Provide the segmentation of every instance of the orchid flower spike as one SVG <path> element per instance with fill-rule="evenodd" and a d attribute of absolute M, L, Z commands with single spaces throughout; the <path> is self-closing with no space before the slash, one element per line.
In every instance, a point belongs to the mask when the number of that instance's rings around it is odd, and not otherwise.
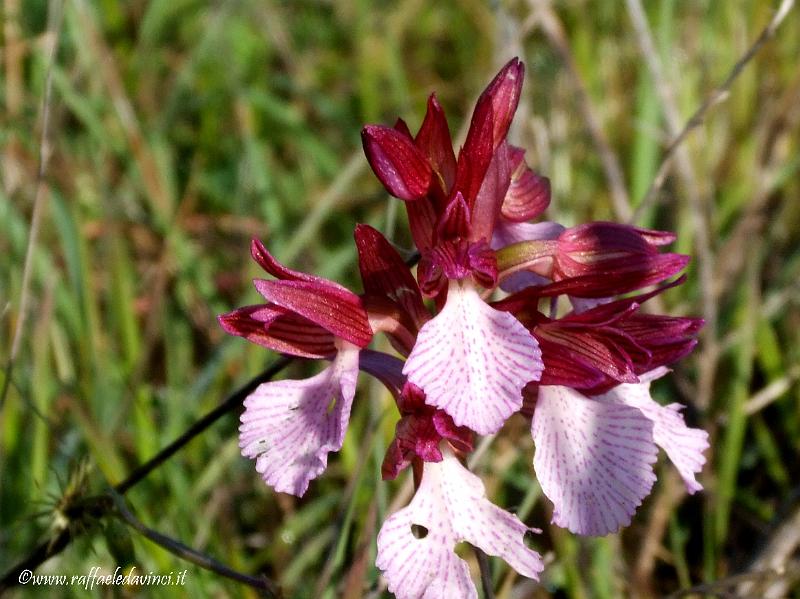
<path fill-rule="evenodd" d="M 524 150 L 508 144 L 507 135 L 523 90 L 524 66 L 516 57 L 505 65 L 478 98 L 463 148 L 455 153 L 446 116 L 435 95 L 430 96 L 422 125 L 415 136 L 401 119 L 394 126 L 366 125 L 361 133 L 367 160 L 387 192 L 403 202 L 420 260 L 415 273 L 379 230 L 359 224 L 354 232 L 363 291 L 358 295 L 335 282 L 292 270 L 277 261 L 260 241 L 252 241 L 251 256 L 271 277 L 253 281 L 266 303 L 244 307 L 218 317 L 224 330 L 282 354 L 325 361 L 326 365 L 312 378 L 263 383 L 244 401 L 239 447 L 272 489 L 301 496 L 326 468 L 330 455 L 342 448 L 361 370 L 381 381 L 395 400 L 398 419 L 381 468 L 384 479 L 393 479 L 410 466 L 417 489 L 412 501 L 385 520 L 377 537 L 377 566 L 384 574 L 390 591 L 401 599 L 478 597 L 468 563 L 454 549 L 462 540 L 503 559 L 521 574 L 537 580 L 543 570 L 542 558 L 526 541 L 539 531 L 491 502 L 480 479 L 463 465 L 477 435 L 495 434 L 517 412 L 528 418 L 534 443 L 533 470 L 552 507 L 552 523 L 583 535 L 607 535 L 627 525 L 653 486 L 659 447 L 678 469 L 689 493 L 699 492 L 709 435 L 686 424 L 679 404 L 660 405 L 650 394 L 651 383 L 669 373 L 667 366 L 691 352 L 702 320 L 640 312 L 641 304 L 686 279 L 678 276 L 690 258 L 661 250 L 676 239 L 672 233 L 598 221 L 571 227 L 539 219 L 550 204 L 550 181 L 527 166 Z M 368 348 L 380 333 L 389 338 L 392 354 Z"/>

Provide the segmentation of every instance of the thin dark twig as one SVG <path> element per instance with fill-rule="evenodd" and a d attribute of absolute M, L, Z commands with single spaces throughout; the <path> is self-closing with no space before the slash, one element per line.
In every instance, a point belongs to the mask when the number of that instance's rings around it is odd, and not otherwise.
<path fill-rule="evenodd" d="M 47 540 L 36 546 L 25 559 L 18 563 L 0 578 L 0 595 L 20 583 L 19 578 L 24 571 L 32 571 L 50 558 L 62 552 L 85 528 L 68 525 L 61 529 Z M 113 505 L 110 499 L 107 495 L 84 498 L 76 501 L 73 505 L 69 506 L 63 514 L 69 520 L 70 524 L 84 520 L 87 516 L 97 519 L 101 518 Z"/>
<path fill-rule="evenodd" d="M 485 552 L 478 547 L 473 546 L 479 566 L 481 585 L 484 597 L 484 599 L 494 599 L 495 596 L 492 581 L 492 577 L 488 558 Z"/>
<path fill-rule="evenodd" d="M 122 495 L 112 490 L 110 495 L 113 499 L 117 514 L 125 523 L 145 537 L 178 557 L 222 576 L 242 583 L 265 592 L 268 597 L 275 598 L 279 597 L 280 593 L 276 584 L 264 576 L 257 577 L 248 575 L 232 569 L 208 556 L 176 540 L 148 527 L 136 518 L 129 510 Z"/>
<path fill-rule="evenodd" d="M 783 0 L 772 18 L 753 44 L 737 62 L 721 85 L 714 89 L 686 123 L 683 129 L 672 141 L 666 149 L 661 164 L 653 181 L 644 198 L 636 210 L 631 221 L 636 222 L 647 209 L 655 202 L 656 198 L 666 179 L 675 152 L 691 131 L 704 122 L 706 111 L 727 98 L 730 88 L 744 68 L 752 59 L 761 48 L 775 33 L 780 25 L 793 7 L 795 0 Z"/>
<path fill-rule="evenodd" d="M 19 578 L 22 573 L 27 570 L 33 571 L 50 558 L 60 553 L 70 544 L 73 539 L 73 535 L 69 528 L 64 528 L 54 536 L 38 545 L 20 562 L 15 565 L 0 578 L 0 596 L 6 591 L 20 583 Z"/>
<path fill-rule="evenodd" d="M 252 379 L 232 394 L 223 402 L 194 423 L 179 437 L 160 451 L 146 462 L 137 467 L 126 479 L 114 486 L 114 490 L 123 494 L 138 483 L 167 460 L 189 442 L 234 408 L 242 404 L 243 400 L 261 384 L 270 380 L 291 362 L 290 358 L 283 356 L 272 365 L 256 377 Z"/>
<path fill-rule="evenodd" d="M 699 595 L 726 598 L 741 597 L 745 596 L 735 591 L 735 587 L 744 583 L 753 582 L 759 582 L 767 580 L 784 578 L 788 575 L 795 575 L 799 564 L 793 561 L 784 571 L 769 569 L 752 572 L 746 572 L 734 575 L 712 582 L 699 584 L 687 589 L 683 589 L 669 595 L 667 599 L 678 599 L 692 595 Z"/>

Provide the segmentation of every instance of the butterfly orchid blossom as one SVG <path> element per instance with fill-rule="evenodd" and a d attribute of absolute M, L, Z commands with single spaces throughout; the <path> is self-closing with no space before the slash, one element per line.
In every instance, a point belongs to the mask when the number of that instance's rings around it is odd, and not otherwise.
<path fill-rule="evenodd" d="M 537 579 L 543 568 L 541 556 L 524 541 L 527 534 L 540 532 L 489 501 L 481 481 L 464 466 L 462 458 L 474 448 L 474 435 L 495 434 L 516 411 L 530 418 L 535 451 L 532 465 L 545 495 L 553 504 L 553 523 L 583 535 L 606 535 L 626 526 L 656 480 L 653 467 L 660 446 L 678 469 L 690 494 L 702 488 L 696 477 L 705 462 L 706 432 L 686 426 L 679 403 L 663 406 L 650 397 L 650 383 L 668 373 L 666 366 L 691 352 L 702 320 L 641 313 L 642 303 L 685 279 L 669 280 L 686 267 L 689 257 L 661 250 L 676 238 L 670 233 L 599 221 L 569 228 L 547 221 L 532 223 L 550 205 L 550 182 L 527 166 L 523 150 L 507 144 L 506 137 L 522 91 L 524 67 L 514 58 L 501 70 L 478 99 L 464 145 L 456 157 L 444 111 L 433 94 L 416 137 L 401 119 L 392 127 L 368 124 L 361 133 L 368 162 L 387 191 L 405 203 L 411 234 L 420 255 L 416 276 L 387 239 L 371 226 L 357 225 L 355 239 L 364 291 L 359 296 L 334 282 L 291 270 L 276 261 L 259 241 L 252 242 L 252 257 L 273 279 L 256 279 L 255 287 L 268 303 L 241 308 L 219 318 L 224 330 L 283 354 L 329 361 L 320 373 L 308 379 L 264 382 L 246 400 L 239 437 L 243 455 L 256 460 L 256 468 L 273 489 L 301 496 L 326 467 L 329 454 L 342 448 L 360 369 L 382 381 L 397 402 L 399 418 L 381 469 L 386 480 L 413 465 L 417 490 L 410 504 L 388 518 L 377 537 L 377 565 L 398 598 L 478 597 L 467 563 L 454 550 L 462 540 L 504 559 L 522 575 Z M 397 355 L 367 348 L 377 333 L 385 333 Z M 573 309 L 560 315 L 555 306 L 563 296 Z M 499 288 L 510 294 L 497 300 Z"/>

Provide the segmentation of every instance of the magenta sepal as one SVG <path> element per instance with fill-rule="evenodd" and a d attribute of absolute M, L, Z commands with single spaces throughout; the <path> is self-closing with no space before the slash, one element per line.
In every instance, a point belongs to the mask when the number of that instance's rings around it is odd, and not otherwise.
<path fill-rule="evenodd" d="M 335 353 L 334 336 L 363 347 L 368 344 L 373 334 L 366 312 L 359 297 L 344 287 L 332 281 L 290 269 L 274 258 L 259 240 L 253 239 L 251 243 L 251 256 L 268 273 L 276 277 L 277 281 L 255 279 L 255 287 L 274 305 L 248 306 L 217 317 L 222 327 L 228 332 L 282 353 L 305 357 L 329 357 Z"/>
<path fill-rule="evenodd" d="M 255 238 L 251 242 L 251 255 L 256 262 L 269 274 L 280 280 L 293 281 L 304 281 L 321 285 L 336 291 L 345 295 L 354 295 L 345 287 L 333 281 L 313 275 L 290 269 L 273 257 L 261 241 Z"/>
<path fill-rule="evenodd" d="M 420 252 L 426 252 L 433 246 L 438 217 L 436 210 L 432 202 L 427 198 L 423 198 L 417 201 L 406 202 L 405 205 L 408 216 L 409 226 L 415 245 Z"/>
<path fill-rule="evenodd" d="M 481 96 L 474 110 L 466 141 L 458 156 L 455 181 L 451 196 L 457 191 L 461 192 L 470 207 L 472 207 L 492 158 L 494 151 L 492 140 L 492 123 L 493 117 L 491 101 L 488 97 Z"/>
<path fill-rule="evenodd" d="M 398 117 L 393 128 L 397 131 L 403 135 L 408 138 L 413 138 L 410 130 L 407 124 L 403 119 Z"/>
<path fill-rule="evenodd" d="M 567 385 L 576 388 L 593 388 L 604 381 L 605 377 L 616 382 L 634 383 L 638 381 L 636 374 L 642 370 L 636 367 L 650 364 L 652 355 L 645 348 L 636 343 L 634 339 L 619 328 L 618 323 L 638 309 L 637 303 L 624 301 L 615 303 L 617 310 L 608 310 L 603 306 L 578 314 L 571 313 L 558 320 L 552 320 L 537 312 L 529 312 L 521 318 L 537 339 L 542 349 L 545 368 L 542 378 L 543 384 Z M 583 380 L 574 376 L 583 373 Z"/>
<path fill-rule="evenodd" d="M 396 250 L 380 232 L 368 225 L 358 224 L 355 229 L 354 236 L 357 248 L 360 272 L 366 296 L 374 296 L 386 299 L 396 304 L 410 321 L 409 328 L 414 333 L 431 317 L 424 305 L 418 284 L 410 270 Z"/>
<path fill-rule="evenodd" d="M 642 349 L 644 353 L 633 354 L 632 364 L 637 375 L 674 362 L 689 353 L 697 343 L 695 337 L 704 324 L 703 319 L 645 314 L 638 313 L 641 304 L 671 288 L 682 284 L 685 280 L 685 275 L 648 293 L 605 303 L 578 314 L 572 312 L 561 321 L 573 325 L 587 325 L 596 326 L 599 322 L 606 326 L 611 326 L 634 344 L 630 347 Z"/>
<path fill-rule="evenodd" d="M 656 251 L 655 246 L 667 245 L 675 240 L 675 235 L 669 232 L 647 229 L 618 223 L 602 221 L 594 221 L 566 229 L 559 237 L 559 251 L 566 255 L 573 253 L 576 261 L 580 263 L 591 263 L 600 260 L 611 260 L 638 254 L 650 254 Z"/>
<path fill-rule="evenodd" d="M 456 162 L 449 128 L 445 114 L 435 95 L 431 94 L 428 100 L 426 115 L 415 139 L 416 146 L 427 158 L 438 180 L 437 182 L 443 195 L 447 194 L 455 181 Z"/>
<path fill-rule="evenodd" d="M 509 160 L 509 146 L 503 141 L 496 149 L 484 176 L 473 205 L 472 212 L 470 239 L 474 241 L 482 240 L 491 241 L 501 206 L 505 197 L 511 181 L 511 170 Z"/>
<path fill-rule="evenodd" d="M 359 347 L 365 347 L 371 341 L 373 334 L 366 312 L 362 305 L 360 298 L 351 292 L 322 283 L 296 280 L 292 281 L 276 281 L 257 279 L 254 282 L 256 288 L 267 300 L 294 312 L 308 319 L 339 337 Z"/>
<path fill-rule="evenodd" d="M 426 195 L 431 181 L 432 169 L 426 158 L 417 148 L 409 135 L 396 129 L 378 125 L 366 125 L 362 131 L 362 141 L 366 156 L 374 172 L 390 194 L 402 200 L 411 201 L 420 199 Z"/>
<path fill-rule="evenodd" d="M 431 95 L 429 99 L 425 118 L 414 142 L 419 151 L 426 157 L 432 170 L 432 177 L 427 196 L 406 204 L 410 230 L 416 246 L 422 252 L 429 250 L 435 242 L 437 226 L 455 180 L 456 162 L 446 117 L 435 96 Z"/>
<path fill-rule="evenodd" d="M 277 306 L 255 305 L 240 308 L 217 317 L 222 328 L 230 334 L 243 337 L 247 340 L 281 353 L 295 356 L 313 358 L 327 358 L 336 353 L 334 337 L 330 332 L 307 319 L 284 308 Z"/>
<path fill-rule="evenodd" d="M 542 376 L 546 384 L 562 384 L 566 381 L 556 381 L 553 373 L 581 366 L 588 370 L 592 369 L 605 375 L 617 382 L 638 383 L 634 362 L 630 354 L 636 351 L 636 355 L 645 357 L 644 363 L 649 363 L 650 355 L 642 348 L 636 347 L 632 340 L 611 327 L 593 328 L 573 328 L 561 327 L 557 321 L 535 327 L 533 333 L 542 348 L 545 371 Z M 584 381 L 570 381 L 575 388 L 590 388 L 598 383 L 595 375 Z"/>
<path fill-rule="evenodd" d="M 539 341 L 543 354 L 544 370 L 542 376 L 541 384 L 550 385 L 562 385 L 577 389 L 593 389 L 603 388 L 607 385 L 619 384 L 613 379 L 589 364 L 575 360 L 573 354 L 563 345 L 551 344 L 546 341 Z"/>
<path fill-rule="evenodd" d="M 648 292 L 616 300 L 605 299 L 592 307 L 581 311 L 573 311 L 565 317 L 571 322 L 582 323 L 610 323 L 620 321 L 623 316 L 629 316 L 635 313 L 642 304 L 667 290 L 683 284 L 686 280 L 686 275 L 682 275 L 672 281 L 661 284 L 656 288 Z"/>
<path fill-rule="evenodd" d="M 469 206 L 473 207 L 495 152 L 505 139 L 519 101 L 524 75 L 524 65 L 515 57 L 505 65 L 483 92 L 476 103 L 466 140 L 457 160 L 455 185 L 454 189 L 462 192 Z"/>
<path fill-rule="evenodd" d="M 704 320 L 696 318 L 678 317 L 644 314 L 635 314 L 619 323 L 620 329 L 632 338 L 641 346 L 646 348 L 651 354 L 651 362 L 645 367 L 637 367 L 637 374 L 677 361 L 691 352 L 697 343 L 695 336 L 703 326 Z"/>
<path fill-rule="evenodd" d="M 549 205 L 551 197 L 550 179 L 539 175 L 527 166 L 524 157 L 525 150 L 510 145 L 509 164 L 511 172 L 511 181 L 501 206 L 501 213 L 503 217 L 510 221 L 517 223 L 528 221 L 542 214 Z"/>
<path fill-rule="evenodd" d="M 487 96 L 491 99 L 493 118 L 493 147 L 497 148 L 500 144 L 505 139 L 517 108 L 521 93 L 524 77 L 524 65 L 516 56 L 506 64 L 489 84 L 481 97 Z"/>

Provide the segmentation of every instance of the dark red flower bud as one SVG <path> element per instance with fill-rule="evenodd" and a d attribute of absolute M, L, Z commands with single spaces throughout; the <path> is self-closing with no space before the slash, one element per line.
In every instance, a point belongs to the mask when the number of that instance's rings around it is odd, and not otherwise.
<path fill-rule="evenodd" d="M 506 64 L 490 83 L 482 95 L 491 98 L 493 121 L 493 147 L 496 148 L 505 139 L 517 108 L 521 93 L 524 77 L 524 65 L 516 56 Z"/>
<path fill-rule="evenodd" d="M 543 294 L 554 295 L 565 293 L 584 298 L 601 298 L 622 294 L 658 283 L 674 275 L 684 268 L 690 260 L 688 256 L 671 253 L 659 253 L 657 245 L 670 242 L 671 234 L 607 222 L 593 222 L 568 229 L 559 237 L 551 277 L 555 282 L 541 290 Z"/>
<path fill-rule="evenodd" d="M 401 413 L 401 420 L 396 424 L 395 437 L 387 450 L 382 467 L 382 476 L 384 480 L 394 479 L 416 457 L 428 462 L 440 462 L 443 458 L 439 446 L 442 440 L 446 440 L 457 450 L 468 452 L 473 449 L 472 433 L 468 428 L 456 426 L 449 415 L 425 403 L 425 394 L 419 387 L 407 382 L 397 403 Z"/>
<path fill-rule="evenodd" d="M 457 161 L 454 189 L 462 192 L 469 206 L 473 207 L 495 153 L 504 141 L 518 104 L 524 76 L 524 67 L 518 59 L 514 58 L 505 65 L 480 96 L 474 110 L 466 140 Z"/>

